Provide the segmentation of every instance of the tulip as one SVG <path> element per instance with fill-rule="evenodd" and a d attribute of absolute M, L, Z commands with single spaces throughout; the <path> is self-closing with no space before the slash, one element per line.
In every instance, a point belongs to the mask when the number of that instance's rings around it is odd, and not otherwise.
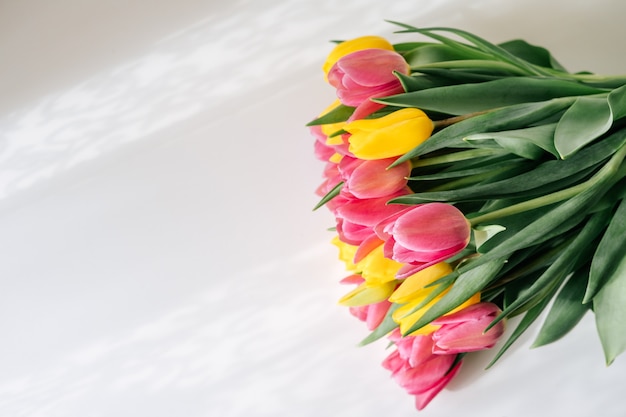
<path fill-rule="evenodd" d="M 328 82 L 337 89 L 337 96 L 343 105 L 355 107 L 372 98 L 383 97 L 404 92 L 400 82 L 395 73 L 409 74 L 410 69 L 408 64 L 401 55 L 393 51 L 381 49 L 365 49 L 344 56 L 335 63 L 328 73 Z"/>
<path fill-rule="evenodd" d="M 383 282 L 369 283 L 363 279 L 363 282 L 354 289 L 345 295 L 339 300 L 339 304 L 344 306 L 353 307 L 367 306 L 367 305 L 379 303 L 387 300 L 396 287 L 396 281 L 394 280 Z"/>
<path fill-rule="evenodd" d="M 342 191 L 350 194 L 359 199 L 377 198 L 391 195 L 406 188 L 408 178 L 412 169 L 409 160 L 392 168 L 388 168 L 396 159 L 391 158 L 376 160 L 364 160 L 348 157 L 344 157 L 339 164 L 338 169 L 344 183 Z"/>
<path fill-rule="evenodd" d="M 381 239 L 385 241 L 384 251 L 386 256 L 399 262 L 407 264 L 399 273 L 398 278 L 405 277 L 429 266 L 445 260 L 457 254 L 465 248 L 469 242 L 471 230 L 470 224 L 461 211 L 449 204 L 441 203 L 429 203 L 411 207 L 388 218 L 374 228 Z"/>
<path fill-rule="evenodd" d="M 495 304 L 483 302 L 470 306 L 452 314 L 446 315 L 432 322 L 433 324 L 442 326 L 432 334 L 433 344 L 433 353 L 440 354 L 451 354 L 475 351 L 487 349 L 493 347 L 504 332 L 505 326 L 504 322 L 500 321 L 485 332 L 486 327 L 502 312 Z"/>
<path fill-rule="evenodd" d="M 356 158 L 367 160 L 390 158 L 402 155 L 414 148 L 429 138 L 433 130 L 433 123 L 423 111 L 415 108 L 405 108 L 376 119 L 365 119 L 351 121 L 344 126 L 344 130 L 348 133 L 349 150 Z"/>
<path fill-rule="evenodd" d="M 326 78 L 330 70 L 340 58 L 354 52 L 366 49 L 382 49 L 390 51 L 394 50 L 393 46 L 384 38 L 376 36 L 364 36 L 339 43 L 329 54 L 322 68 Z"/>
<path fill-rule="evenodd" d="M 439 288 L 432 284 L 439 279 L 444 277 L 452 272 L 452 268 L 445 262 L 441 262 L 421 270 L 405 279 L 389 298 L 390 301 L 401 305 L 392 314 L 393 320 L 400 325 L 400 331 L 404 334 L 410 333 L 411 336 L 429 334 L 438 329 L 439 326 L 432 323 L 426 325 L 409 333 L 415 323 L 436 303 L 450 290 L 448 288 L 433 298 L 433 292 Z M 454 312 L 479 302 L 481 295 L 477 293 L 459 306 L 450 312 Z"/>
<path fill-rule="evenodd" d="M 374 228 L 377 224 L 390 216 L 404 209 L 398 205 L 388 205 L 387 202 L 390 198 L 408 194 L 403 190 L 392 195 L 376 198 L 364 199 L 352 198 L 343 193 L 331 208 L 336 220 L 337 231 L 341 240 L 347 243 L 358 246 L 367 239 L 371 237 L 377 238 Z"/>
<path fill-rule="evenodd" d="M 388 356 L 383 362 L 383 367 L 391 372 L 394 380 L 410 394 L 415 396 L 415 402 L 417 410 L 422 410 L 452 379 L 460 369 L 461 361 L 455 365 L 456 355 L 449 354 L 437 355 L 432 353 L 432 338 L 428 335 L 401 337 L 397 330 L 390 335 L 390 339 L 395 342 L 397 349 Z"/>
<path fill-rule="evenodd" d="M 390 282 L 396 282 L 396 275 L 398 271 L 403 265 L 385 257 L 383 251 L 383 247 L 382 243 L 380 245 L 372 250 L 356 264 L 356 270 L 360 272 L 365 281 L 371 285 L 379 285 Z"/>

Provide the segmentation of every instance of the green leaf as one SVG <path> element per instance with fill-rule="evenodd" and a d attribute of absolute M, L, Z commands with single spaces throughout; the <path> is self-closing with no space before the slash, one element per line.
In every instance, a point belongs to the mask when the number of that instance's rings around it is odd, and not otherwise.
<path fill-rule="evenodd" d="M 438 301 L 431 307 L 424 314 L 409 330 L 406 334 L 409 334 L 428 324 L 432 321 L 459 306 L 469 299 L 475 294 L 483 289 L 492 281 L 504 264 L 504 259 L 496 259 L 461 274 L 452 285 L 449 291 Z"/>
<path fill-rule="evenodd" d="M 607 99 L 613 116 L 613 120 L 617 120 L 621 118 L 626 116 L 626 85 L 621 87 L 614 90 L 608 95 Z"/>
<path fill-rule="evenodd" d="M 341 104 L 327 113 L 312 121 L 305 126 L 312 126 L 328 124 L 332 124 L 346 121 L 352 114 L 356 108 L 347 106 Z"/>
<path fill-rule="evenodd" d="M 473 56 L 458 50 L 447 45 L 430 43 L 432 44 L 425 44 L 403 55 L 410 67 L 443 61 L 458 60 L 470 58 Z"/>
<path fill-rule="evenodd" d="M 518 325 L 509 338 L 486 368 L 487 369 L 494 365 L 510 347 L 532 324 L 541 314 L 550 301 L 550 298 L 546 298 L 538 304 L 526 312 L 526 313 Z"/>
<path fill-rule="evenodd" d="M 313 209 L 313 211 L 317 210 L 335 197 L 340 194 L 341 189 L 343 188 L 344 182 L 340 182 L 331 189 L 317 204 Z"/>
<path fill-rule="evenodd" d="M 596 321 L 596 325 L 604 352 L 607 365 L 610 365 L 619 354 L 626 350 L 626 310 L 626 262 L 623 258 L 617 270 L 613 272 L 608 282 L 601 288 L 593 299 L 593 307 Z"/>
<path fill-rule="evenodd" d="M 407 75 L 400 73 L 394 73 L 395 75 L 400 81 L 405 91 L 409 92 L 443 86 L 449 84 L 447 80 L 439 78 L 434 76 L 422 75 Z"/>
<path fill-rule="evenodd" d="M 560 339 L 573 329 L 592 306 L 589 304 L 583 304 L 583 298 L 587 281 L 588 273 L 588 269 L 583 268 L 578 270 L 572 275 L 559 292 L 532 346 L 533 348 L 549 344 Z"/>
<path fill-rule="evenodd" d="M 540 122 L 560 112 L 571 105 L 573 98 L 562 98 L 536 103 L 527 103 L 511 106 L 481 114 L 453 124 L 433 134 L 429 139 L 399 158 L 393 165 L 397 165 L 407 160 L 438 150 L 446 148 L 467 148 L 472 146 L 462 139 L 469 135 L 479 133 L 518 129 L 527 127 Z"/>
<path fill-rule="evenodd" d="M 519 58 L 507 50 L 471 33 L 457 29 L 442 27 L 434 27 L 422 29 L 412 28 L 407 31 L 420 33 L 447 44 L 455 42 L 450 39 L 433 32 L 448 32 L 458 36 L 472 43 L 477 48 L 484 53 L 504 62 L 514 65 L 525 71 L 528 75 L 550 75 L 550 73 L 541 69 L 540 67 L 536 67 L 524 60 Z"/>
<path fill-rule="evenodd" d="M 556 98 L 572 96 L 581 96 L 601 93 L 605 91 L 570 81 L 556 79 L 523 77 L 508 77 L 493 81 L 438 87 L 395 95 L 373 100 L 380 103 L 402 107 L 413 107 L 456 115 L 479 112 L 523 103 L 540 102 Z"/>
<path fill-rule="evenodd" d="M 465 138 L 466 141 L 472 141 L 489 139 L 493 139 L 503 148 L 515 154 L 525 158 L 535 160 L 541 158 L 544 154 L 544 150 L 557 157 L 559 156 L 554 146 L 554 132 L 557 124 L 547 124 L 528 128 L 509 131 L 485 133 L 471 135 Z"/>
<path fill-rule="evenodd" d="M 385 336 L 399 326 L 393 319 L 392 315 L 395 310 L 401 306 L 398 304 L 392 304 L 386 314 L 382 322 L 368 336 L 359 343 L 359 346 L 364 346 L 373 342 Z"/>
<path fill-rule="evenodd" d="M 494 320 L 494 324 L 505 317 L 518 314 L 521 307 L 527 309 L 541 302 L 543 298 L 548 297 L 555 292 L 570 272 L 578 268 L 577 264 L 585 262 L 591 254 L 592 245 L 589 244 L 602 232 L 608 219 L 607 212 L 600 212 L 590 218 L 582 229 L 564 249 L 558 257 L 538 279 L 525 291 L 518 296 L 516 300 L 506 307 L 502 313 Z"/>
<path fill-rule="evenodd" d="M 567 111 L 566 111 L 557 125 L 555 133 L 555 146 L 560 156 L 564 159 L 570 156 L 608 131 L 613 123 L 613 115 L 608 101 L 606 97 L 579 97 Z"/>
<path fill-rule="evenodd" d="M 556 60 L 547 49 L 538 46 L 532 45 L 523 40 L 518 39 L 499 44 L 498 46 L 506 50 L 512 54 L 532 64 L 548 68 L 552 68 L 556 70 L 566 72 L 565 68 L 560 64 Z"/>
<path fill-rule="evenodd" d="M 556 184 L 561 188 L 567 187 L 570 182 L 580 180 L 576 175 L 581 172 L 585 177 L 588 173 L 587 169 L 594 167 L 615 153 L 625 142 L 624 133 L 612 135 L 565 160 L 553 160 L 547 161 L 524 173 L 498 181 L 445 191 L 435 192 L 416 193 L 396 198 L 391 202 L 403 204 L 418 204 L 427 201 L 462 201 L 493 198 L 501 198 L 518 196 L 522 193 L 534 190 L 534 193 L 524 195 L 545 194 L 551 192 L 545 188 L 550 184 Z"/>
<path fill-rule="evenodd" d="M 626 200 L 622 200 L 608 226 L 597 248 L 592 260 L 588 284 L 584 298 L 585 303 L 591 301 L 594 296 L 616 271 L 626 266 L 621 265 L 626 263 Z"/>

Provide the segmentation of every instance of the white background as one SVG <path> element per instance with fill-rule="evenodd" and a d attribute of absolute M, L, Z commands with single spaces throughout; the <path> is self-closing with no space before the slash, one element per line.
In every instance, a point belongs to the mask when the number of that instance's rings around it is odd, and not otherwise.
<path fill-rule="evenodd" d="M 322 164 L 312 157 L 312 138 L 303 126 L 333 100 L 333 91 L 323 83 L 320 67 L 332 45 L 327 41 L 378 33 L 397 43 L 411 39 L 382 20 L 397 20 L 418 26 L 454 26 L 498 42 L 518 38 L 548 47 L 568 69 L 625 74 L 626 3 L 619 1 L 358 1 L 318 1 L 81 0 L 7 0 L 0 3 L 0 405 L 0 417 L 321 416 L 414 416 L 413 402 L 379 365 L 386 354 L 384 340 L 364 348 L 355 347 L 368 331 L 335 302 L 347 289 L 337 283 L 344 275 L 326 229 L 334 224 L 328 213 L 310 211 L 318 198 L 312 193 L 321 179 Z M 625 357 L 606 368 L 590 314 L 568 337 L 553 345 L 529 351 L 534 328 L 490 371 L 482 371 L 492 352 L 470 357 L 458 377 L 421 414 L 425 416 L 478 415 L 490 417 L 624 415 Z"/>

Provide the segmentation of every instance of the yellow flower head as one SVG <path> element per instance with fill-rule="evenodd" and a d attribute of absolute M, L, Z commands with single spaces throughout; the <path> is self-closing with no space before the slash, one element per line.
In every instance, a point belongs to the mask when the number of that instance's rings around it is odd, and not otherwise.
<path fill-rule="evenodd" d="M 383 251 L 383 244 L 382 244 L 373 250 L 366 256 L 356 264 L 357 271 L 360 271 L 362 276 L 369 285 L 378 285 L 389 282 L 395 281 L 397 272 L 401 269 L 402 264 L 385 257 Z"/>
<path fill-rule="evenodd" d="M 344 262 L 345 266 L 348 271 L 357 271 L 357 266 L 353 262 L 358 247 L 353 245 L 348 244 L 340 240 L 338 236 L 336 236 L 332 239 L 331 243 L 336 246 L 339 250 L 339 259 Z"/>
<path fill-rule="evenodd" d="M 340 305 L 351 307 L 362 306 L 378 303 L 387 299 L 395 289 L 396 285 L 396 280 L 373 285 L 366 282 L 363 283 L 342 297 L 339 301 Z"/>
<path fill-rule="evenodd" d="M 405 108 L 376 119 L 362 119 L 353 121 L 345 125 L 343 129 L 351 134 L 349 138 L 349 149 L 357 158 L 367 160 L 382 159 L 402 155 L 414 148 L 430 137 L 434 127 L 433 123 L 423 111 L 415 108 Z"/>
<path fill-rule="evenodd" d="M 428 285 L 445 276 L 452 272 L 452 268 L 445 262 L 441 262 L 418 272 L 405 279 L 389 298 L 389 301 L 402 305 L 393 312 L 392 316 L 393 320 L 400 325 L 401 334 L 406 334 L 417 321 L 423 316 L 426 311 L 443 297 L 450 290 L 447 289 L 427 303 L 420 307 L 433 292 L 437 289 L 437 286 L 428 287 Z M 429 324 L 409 334 L 412 336 L 429 334 L 441 327 Z M 464 303 L 458 307 L 449 312 L 450 313 L 460 310 L 466 307 L 480 302 L 480 294 L 477 293 Z"/>
<path fill-rule="evenodd" d="M 331 51 L 322 67 L 324 74 L 326 80 L 327 78 L 328 72 L 337 61 L 344 56 L 357 51 L 367 49 L 383 49 L 393 51 L 394 49 L 392 45 L 384 38 L 376 36 L 363 36 L 351 40 L 345 41 L 339 44 Z"/>

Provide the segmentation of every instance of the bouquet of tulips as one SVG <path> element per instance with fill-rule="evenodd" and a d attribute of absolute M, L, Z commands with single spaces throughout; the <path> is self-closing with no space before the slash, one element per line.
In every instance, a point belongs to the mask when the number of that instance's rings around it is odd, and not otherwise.
<path fill-rule="evenodd" d="M 326 81 L 336 89 L 337 100 L 308 125 L 315 139 L 315 155 L 325 163 L 318 207 L 325 206 L 334 214 L 335 246 L 350 275 L 341 282 L 355 286 L 339 301 L 371 331 L 362 344 L 388 337 L 393 349 L 383 364 L 400 386 L 415 397 L 417 409 L 425 407 L 457 373 L 467 353 L 499 346 L 492 365 L 540 315 L 545 317 L 533 346 L 540 346 L 556 341 L 572 329 L 589 310 L 593 312 L 607 365 L 626 349 L 626 129 L 626 77 L 567 72 L 546 49 L 517 40 L 496 45 L 468 32 L 449 28 L 421 29 L 398 23 L 401 32 L 417 34 L 419 41 L 395 44 L 375 35 L 337 42 L 323 66 Z M 515 327 L 503 341 L 507 319 L 517 316 Z"/>

